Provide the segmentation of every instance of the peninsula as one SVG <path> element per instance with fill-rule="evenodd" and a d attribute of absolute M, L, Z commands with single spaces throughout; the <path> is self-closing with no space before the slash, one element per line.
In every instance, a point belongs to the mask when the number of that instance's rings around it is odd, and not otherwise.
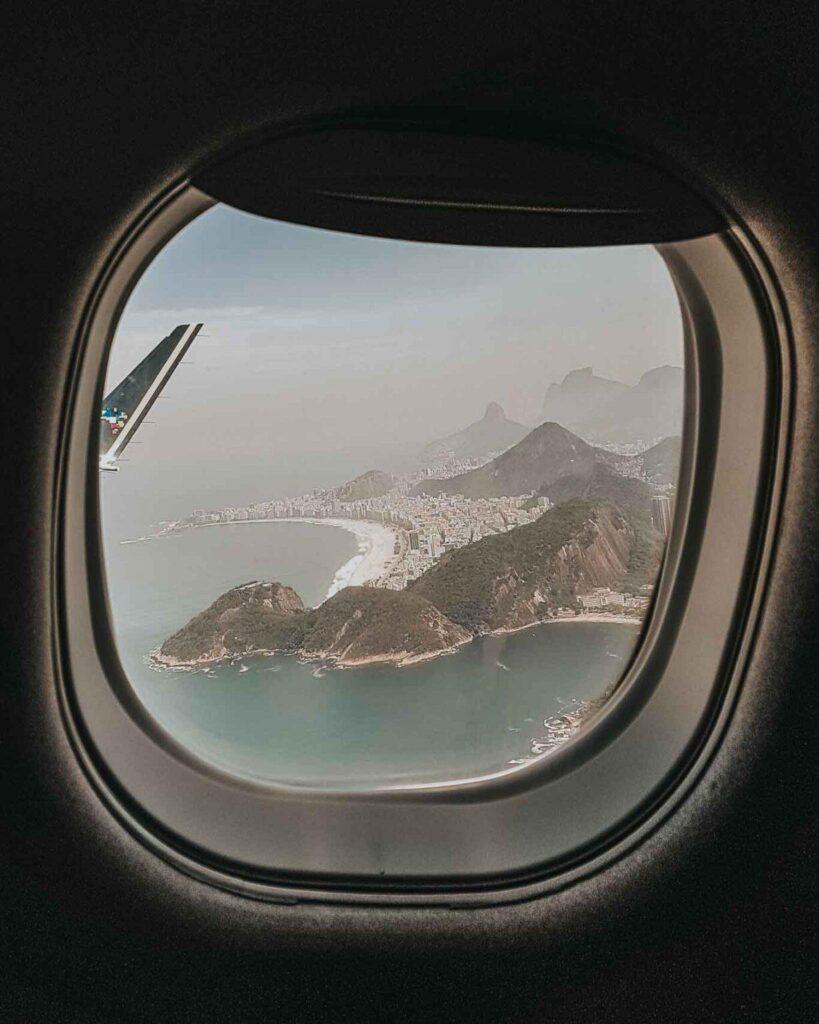
<path fill-rule="evenodd" d="M 582 612 L 582 595 L 607 591 L 632 574 L 635 584 L 653 579 L 662 551 L 661 537 L 637 537 L 644 526 L 608 500 L 571 499 L 544 512 L 537 520 L 446 553 L 434 566 L 403 590 L 348 586 L 313 609 L 307 609 L 292 589 L 277 582 L 249 582 L 227 592 L 151 653 L 155 665 L 189 669 L 239 657 L 280 653 L 318 660 L 343 668 L 379 663 L 404 666 L 450 653 L 480 634 L 512 631 Z M 631 613 L 638 622 L 642 605 L 637 598 Z"/>

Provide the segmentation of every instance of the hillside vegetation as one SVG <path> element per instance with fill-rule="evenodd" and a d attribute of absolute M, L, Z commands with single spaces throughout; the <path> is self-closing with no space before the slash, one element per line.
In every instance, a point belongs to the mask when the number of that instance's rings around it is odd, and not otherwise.
<path fill-rule="evenodd" d="M 599 587 L 618 587 L 630 576 L 644 582 L 653 578 L 657 562 L 650 559 L 630 514 L 610 501 L 573 498 L 530 523 L 447 553 L 428 572 L 402 591 L 365 587 L 347 587 L 315 609 L 306 609 L 293 590 L 279 583 L 248 583 L 227 592 L 166 641 L 152 656 L 158 665 L 187 667 L 256 654 L 279 652 L 332 661 L 341 668 L 378 662 L 405 665 L 451 651 L 475 636 L 494 630 L 513 630 L 547 620 L 561 608 L 575 608 L 578 595 Z"/>
<path fill-rule="evenodd" d="M 500 535 L 492 536 L 446 554 L 425 574 L 409 586 L 410 592 L 427 598 L 450 619 L 473 633 L 517 628 L 551 617 L 559 607 L 573 606 L 578 594 L 600 586 L 614 586 L 626 575 L 635 533 L 623 516 L 609 503 L 574 500 L 544 513 L 538 520 Z"/>
<path fill-rule="evenodd" d="M 171 637 L 153 655 L 154 662 L 169 667 L 187 667 L 256 654 L 280 652 L 331 660 L 342 667 L 381 662 L 407 664 L 443 653 L 470 639 L 469 633 L 450 621 L 421 596 L 388 590 L 360 587 L 345 588 L 316 609 L 306 609 L 292 590 L 277 583 L 257 582 L 230 590 Z M 285 591 L 297 598 L 278 608 L 265 599 L 270 590 Z"/>
<path fill-rule="evenodd" d="M 625 574 L 619 585 L 627 592 L 635 592 L 643 585 L 654 581 L 658 572 L 664 545 L 662 537 L 654 528 L 651 517 L 651 488 L 641 480 L 619 476 L 604 465 L 598 463 L 588 475 L 568 475 L 541 489 L 557 506 L 576 498 L 610 502 L 629 522 L 632 532 L 630 550 Z"/>

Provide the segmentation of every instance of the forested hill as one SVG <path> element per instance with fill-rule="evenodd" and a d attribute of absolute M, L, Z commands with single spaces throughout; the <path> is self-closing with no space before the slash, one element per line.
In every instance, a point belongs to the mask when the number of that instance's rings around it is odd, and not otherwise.
<path fill-rule="evenodd" d="M 654 484 L 661 485 L 676 484 L 678 475 L 681 455 L 681 436 L 671 436 L 664 439 L 638 456 L 645 477 Z"/>
<path fill-rule="evenodd" d="M 653 583 L 658 571 L 663 551 L 663 539 L 653 526 L 651 515 L 651 486 L 638 479 L 620 476 L 603 464 L 596 464 L 590 474 L 568 475 L 540 489 L 557 506 L 575 499 L 610 502 L 628 519 L 633 533 L 626 572 L 620 584 L 627 590 L 634 591 L 644 584 Z"/>
<path fill-rule="evenodd" d="M 445 554 L 431 569 L 408 587 L 411 593 L 425 597 L 452 621 L 474 633 L 518 628 L 552 617 L 559 607 L 574 607 L 578 595 L 599 587 L 617 587 L 628 573 L 631 554 L 637 534 L 629 519 L 608 501 L 572 500 L 543 514 L 536 521 Z"/>

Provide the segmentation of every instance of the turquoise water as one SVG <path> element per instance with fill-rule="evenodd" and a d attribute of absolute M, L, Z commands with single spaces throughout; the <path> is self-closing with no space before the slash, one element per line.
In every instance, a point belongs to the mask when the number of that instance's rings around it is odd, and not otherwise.
<path fill-rule="evenodd" d="M 605 682 L 618 674 L 637 634 L 630 626 L 594 623 L 552 624 L 506 637 L 488 636 L 462 648 L 457 654 L 407 668 L 370 667 L 357 670 L 328 670 L 284 656 L 245 660 L 246 672 L 237 665 L 220 667 L 214 674 L 161 673 L 148 669 L 134 682 L 144 703 L 159 721 L 191 749 L 221 766 L 251 776 L 293 784 L 365 786 L 372 783 L 437 781 L 481 775 L 532 755 L 532 743 L 544 735 L 543 720 L 573 701 L 597 695 Z"/>
<path fill-rule="evenodd" d="M 533 743 L 544 737 L 543 719 L 596 695 L 619 675 L 638 635 L 636 627 L 614 623 L 555 623 L 508 635 L 484 637 L 443 658 L 401 669 L 374 666 L 353 670 L 334 670 L 286 656 L 251 659 L 205 672 L 176 672 L 152 669 L 146 658 L 151 650 L 229 587 L 254 578 L 281 580 L 293 586 L 308 604 L 321 602 L 338 567 L 357 552 L 356 538 L 342 529 L 298 523 L 254 523 L 195 529 L 158 539 L 122 544 L 109 534 L 106 544 L 107 576 L 115 636 L 123 665 L 137 694 L 156 720 L 192 751 L 212 763 L 241 774 L 281 783 L 361 787 L 378 783 L 437 781 L 481 775 L 533 756 Z"/>

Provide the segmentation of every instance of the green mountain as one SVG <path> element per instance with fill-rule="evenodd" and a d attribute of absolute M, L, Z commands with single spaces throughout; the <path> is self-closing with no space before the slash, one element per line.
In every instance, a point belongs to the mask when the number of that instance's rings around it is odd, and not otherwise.
<path fill-rule="evenodd" d="M 579 499 L 608 502 L 625 516 L 633 531 L 625 575 L 619 584 L 627 591 L 634 591 L 644 584 L 653 583 L 658 571 L 664 547 L 663 540 L 653 525 L 651 515 L 651 487 L 642 480 L 618 475 L 605 465 L 597 463 L 589 474 L 570 474 L 540 489 L 558 508 L 564 503 Z"/>
<path fill-rule="evenodd" d="M 470 635 L 419 594 L 366 587 L 350 587 L 341 591 L 306 616 L 308 624 L 299 652 L 309 658 L 331 659 L 343 667 L 382 662 L 405 665 L 447 652 L 470 639 Z"/>
<path fill-rule="evenodd" d="M 418 594 L 355 586 L 342 590 L 316 609 L 306 609 L 292 590 L 279 584 L 258 582 L 231 589 L 162 644 L 152 655 L 154 662 L 165 667 L 192 667 L 240 657 L 278 652 L 334 661 L 339 668 L 379 662 L 405 665 L 444 653 L 469 640 L 471 636 Z M 270 593 L 287 593 L 287 600 L 276 605 L 267 600 Z"/>
<path fill-rule="evenodd" d="M 611 503 L 573 500 L 544 513 L 539 519 L 503 534 L 491 536 L 448 553 L 409 587 L 410 592 L 425 597 L 451 620 L 474 634 L 495 630 L 520 628 L 552 617 L 559 607 L 574 606 L 578 594 L 600 587 L 616 587 L 626 575 L 636 534 L 631 524 Z"/>
<path fill-rule="evenodd" d="M 166 666 L 188 665 L 213 662 L 254 651 L 282 649 L 292 643 L 298 643 L 300 636 L 295 624 L 305 612 L 303 602 L 293 589 L 276 582 L 250 582 L 231 589 L 223 594 L 206 609 L 190 620 L 187 625 L 172 635 L 152 656 L 155 661 Z"/>

